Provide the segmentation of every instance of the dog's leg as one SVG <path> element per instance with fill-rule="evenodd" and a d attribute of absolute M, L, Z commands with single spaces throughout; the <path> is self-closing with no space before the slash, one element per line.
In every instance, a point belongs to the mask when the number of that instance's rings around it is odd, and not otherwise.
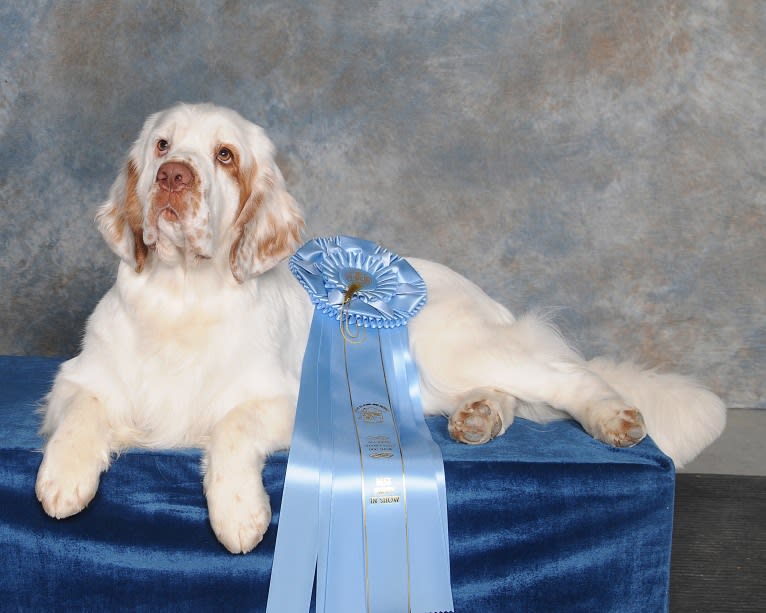
<path fill-rule="evenodd" d="M 271 513 L 269 497 L 263 485 L 261 473 L 268 453 L 289 447 L 292 422 L 284 416 L 290 414 L 291 406 L 285 398 L 243 404 L 229 412 L 215 427 L 207 447 L 203 465 L 205 474 L 203 485 L 208 504 L 210 523 L 219 541 L 232 553 L 247 553 L 259 544 L 270 523 Z"/>
<path fill-rule="evenodd" d="M 583 363 L 576 363 L 561 371 L 557 369 L 551 374 L 551 382 L 550 393 L 545 395 L 544 401 L 556 408 L 564 411 L 579 422 L 587 432 L 596 439 L 616 447 L 629 447 L 638 443 L 646 437 L 647 431 L 643 416 L 638 409 L 628 404 L 618 393 L 596 374 L 587 369 Z"/>
<path fill-rule="evenodd" d="M 110 429 L 104 408 L 100 401 L 85 391 L 77 391 L 70 399 L 67 406 L 60 412 L 60 420 L 45 446 L 43 460 L 37 474 L 36 493 L 46 513 L 54 518 L 64 518 L 82 511 L 94 497 L 99 484 L 100 474 L 108 468 L 110 457 Z"/>
<path fill-rule="evenodd" d="M 445 412 L 450 416 L 450 431 L 456 440 L 469 443 L 482 443 L 505 431 L 514 414 L 538 421 L 546 421 L 568 415 L 577 420 L 594 438 L 615 446 L 631 446 L 647 435 L 642 416 L 580 358 L 550 325 L 531 316 L 516 321 L 488 326 L 471 314 L 465 316 L 459 329 L 452 328 L 434 317 L 419 328 L 413 328 L 414 334 L 426 334 L 418 338 L 416 357 L 420 366 L 425 410 L 429 414 Z"/>

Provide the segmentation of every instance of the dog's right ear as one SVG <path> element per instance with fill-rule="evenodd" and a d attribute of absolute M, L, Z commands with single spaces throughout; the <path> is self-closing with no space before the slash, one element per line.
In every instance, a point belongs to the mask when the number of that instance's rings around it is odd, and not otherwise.
<path fill-rule="evenodd" d="M 130 158 L 124 168 L 111 187 L 109 198 L 99 209 L 96 218 L 97 225 L 108 245 L 117 255 L 137 272 L 141 272 L 144 266 L 149 249 L 143 240 L 143 211 L 137 192 L 138 172 L 134 161 Z"/>

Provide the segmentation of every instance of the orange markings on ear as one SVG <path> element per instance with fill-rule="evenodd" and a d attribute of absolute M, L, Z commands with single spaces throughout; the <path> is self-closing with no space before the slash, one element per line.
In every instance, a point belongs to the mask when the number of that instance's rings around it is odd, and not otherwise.
<path fill-rule="evenodd" d="M 148 253 L 148 248 L 143 239 L 143 213 L 137 190 L 138 178 L 138 171 L 134 162 L 129 159 L 125 168 L 119 175 L 112 186 L 108 200 L 99 208 L 96 219 L 99 229 L 110 248 L 124 261 L 133 267 L 138 273 L 142 270 L 145 264 Z"/>
<path fill-rule="evenodd" d="M 252 167 L 238 170 L 237 179 L 240 189 L 239 211 L 233 225 L 232 232 L 233 237 L 229 257 L 232 273 L 238 281 L 243 282 L 248 276 L 261 274 L 289 255 L 299 242 L 304 226 L 303 219 L 296 204 L 284 188 L 278 169 Z"/>
<path fill-rule="evenodd" d="M 237 260 L 244 235 L 245 226 L 250 222 L 263 202 L 264 194 L 260 192 L 253 194 L 254 185 L 258 167 L 255 163 L 251 166 L 244 169 L 240 167 L 238 158 L 235 158 L 235 162 L 226 169 L 232 173 L 239 186 L 239 205 L 233 225 L 233 239 L 229 254 L 230 267 L 235 276 L 240 282 L 243 280 L 237 272 Z"/>
<path fill-rule="evenodd" d="M 134 162 L 130 160 L 127 166 L 126 195 L 124 206 L 124 217 L 134 237 L 136 272 L 141 272 L 144 266 L 148 252 L 148 248 L 143 239 L 143 211 L 138 196 L 137 188 L 138 178 L 138 172 Z"/>
<path fill-rule="evenodd" d="M 243 198 L 243 193 L 240 194 L 240 210 L 233 227 L 233 241 L 230 249 L 229 256 L 230 266 L 236 277 L 241 283 L 242 279 L 240 274 L 236 272 L 238 268 L 237 261 L 239 256 L 239 252 L 245 235 L 245 226 L 254 218 L 257 211 L 263 203 L 264 195 L 260 192 L 250 197 L 249 190 L 247 196 Z"/>
<path fill-rule="evenodd" d="M 286 223 L 278 224 L 275 219 L 271 218 L 267 221 L 267 227 L 273 231 L 268 233 L 259 244 L 257 256 L 262 260 L 269 260 L 284 257 L 300 239 L 305 225 L 303 221 L 292 223 Z"/>
<path fill-rule="evenodd" d="M 235 179 L 239 185 L 240 195 L 239 206 L 235 223 L 242 227 L 252 218 L 259 207 L 263 199 L 263 193 L 253 195 L 254 186 L 258 170 L 258 166 L 255 162 L 250 166 L 246 168 L 240 168 L 237 158 L 235 164 L 231 166 Z M 259 199 L 258 201 L 251 204 L 246 212 L 246 206 L 251 197 Z"/>

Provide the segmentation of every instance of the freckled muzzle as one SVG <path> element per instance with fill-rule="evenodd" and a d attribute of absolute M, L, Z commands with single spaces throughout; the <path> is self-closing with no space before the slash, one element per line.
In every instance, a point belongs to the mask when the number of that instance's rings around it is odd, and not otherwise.
<path fill-rule="evenodd" d="M 148 246 L 156 248 L 162 253 L 171 246 L 184 252 L 187 257 L 200 258 L 210 258 L 213 254 L 213 234 L 210 210 L 204 198 L 199 172 L 189 163 L 179 160 L 172 160 L 163 163 L 158 169 L 150 191 L 149 208 L 144 230 L 144 241 Z"/>

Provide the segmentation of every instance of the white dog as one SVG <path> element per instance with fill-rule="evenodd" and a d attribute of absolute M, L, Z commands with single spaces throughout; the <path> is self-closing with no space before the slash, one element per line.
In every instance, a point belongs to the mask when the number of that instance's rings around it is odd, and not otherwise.
<path fill-rule="evenodd" d="M 47 399 L 42 433 L 48 437 L 35 491 L 47 514 L 59 519 L 79 512 L 91 501 L 113 453 L 130 447 L 163 448 L 194 446 L 204 448 L 204 486 L 211 523 L 219 540 L 230 552 L 247 552 L 258 544 L 270 523 L 270 504 L 260 476 L 267 455 L 289 446 L 298 392 L 301 364 L 313 309 L 307 295 L 282 262 L 300 245 L 304 221 L 274 162 L 274 147 L 261 129 L 230 110 L 209 105 L 179 105 L 148 118 L 96 219 L 100 230 L 121 261 L 116 282 L 89 318 L 81 354 L 63 364 Z M 726 413 L 719 399 L 690 380 L 597 359 L 586 363 L 547 323 L 529 315 L 518 320 L 467 280 L 439 264 L 409 259 L 428 284 L 429 303 L 410 324 L 411 348 L 420 369 L 425 412 L 449 415 L 449 431 L 458 442 L 483 443 L 505 432 L 516 414 L 539 421 L 572 416 L 595 438 L 615 446 L 631 446 L 649 434 L 679 466 L 688 461 L 722 432 Z"/>

